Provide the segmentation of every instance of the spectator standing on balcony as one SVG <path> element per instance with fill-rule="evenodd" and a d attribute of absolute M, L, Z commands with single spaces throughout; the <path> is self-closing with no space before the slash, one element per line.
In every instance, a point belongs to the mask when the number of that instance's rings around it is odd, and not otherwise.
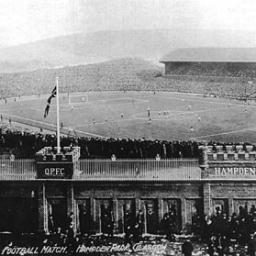
<path fill-rule="evenodd" d="M 162 144 L 163 156 L 165 158 L 167 158 L 167 151 L 165 143 Z"/>
<path fill-rule="evenodd" d="M 112 154 L 111 159 L 111 161 L 116 161 L 117 159 L 115 155 L 116 154 Z"/>
<path fill-rule="evenodd" d="M 11 162 L 14 162 L 15 160 L 15 156 L 11 151 L 10 157 L 11 158 L 9 158 Z"/>

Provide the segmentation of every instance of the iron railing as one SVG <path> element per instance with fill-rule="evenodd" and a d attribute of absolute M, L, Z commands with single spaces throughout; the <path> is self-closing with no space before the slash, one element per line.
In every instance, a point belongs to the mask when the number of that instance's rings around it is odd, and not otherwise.
<path fill-rule="evenodd" d="M 35 160 L 31 159 L 20 159 L 14 160 L 0 159 L 0 180 L 34 180 L 36 177 L 36 169 Z"/>
<path fill-rule="evenodd" d="M 143 159 L 119 160 L 113 161 L 104 159 L 102 160 L 96 159 L 98 160 L 80 160 L 80 171 L 79 175 L 75 176 L 75 179 L 110 180 L 201 180 L 201 171 L 197 159 L 166 159 L 157 161 L 152 159 Z"/>
<path fill-rule="evenodd" d="M 147 180 L 201 180 L 201 172 L 197 159 L 166 159 L 157 161 L 152 159 L 134 159 L 126 160 L 128 159 L 114 161 L 103 159 L 90 160 L 88 159 L 80 159 L 78 166 L 79 171 L 75 173 L 73 179 L 76 180 Z M 0 159 L 0 180 L 36 180 L 36 162 L 32 159 L 18 159 L 14 160 L 4 159 Z"/>

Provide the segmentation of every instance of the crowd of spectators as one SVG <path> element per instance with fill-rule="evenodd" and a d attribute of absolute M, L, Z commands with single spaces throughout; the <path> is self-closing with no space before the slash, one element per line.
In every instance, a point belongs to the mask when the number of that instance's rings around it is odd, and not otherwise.
<path fill-rule="evenodd" d="M 195 93 L 204 95 L 206 97 L 217 97 L 231 99 L 236 99 L 238 100 L 245 97 L 249 95 L 255 96 L 255 89 L 253 84 L 247 83 L 252 80 L 249 78 L 244 78 L 222 77 L 203 76 L 181 75 L 182 76 L 174 75 L 169 75 L 166 77 L 159 77 L 153 79 L 155 86 L 153 87 L 160 91 L 169 91 L 187 93 Z M 145 82 L 145 90 L 152 90 L 152 82 Z M 253 97 L 250 98 L 253 99 Z"/>
<path fill-rule="evenodd" d="M 256 247 L 256 238 L 255 234 L 256 230 L 256 208 L 253 204 L 249 210 L 247 206 L 239 206 L 239 213 L 233 213 L 229 216 L 221 207 L 216 207 L 212 215 L 204 217 L 196 212 L 192 218 L 192 225 L 189 236 L 182 233 L 177 224 L 177 215 L 175 207 L 171 207 L 169 212 L 164 215 L 156 231 L 157 236 L 149 240 L 155 244 L 158 238 L 165 239 L 170 242 L 177 242 L 178 238 L 187 237 L 182 247 L 182 251 L 185 244 L 190 245 L 190 254 L 193 250 L 192 243 L 200 243 L 202 247 L 202 252 L 205 251 L 204 255 L 214 256 L 233 255 L 255 255 Z M 88 230 L 81 232 L 75 233 L 73 227 L 73 213 L 68 216 L 65 227 L 61 228 L 53 225 L 49 225 L 50 221 L 48 221 L 49 228 L 49 232 L 35 235 L 28 237 L 25 236 L 9 237 L 9 247 L 22 246 L 27 246 L 31 244 L 34 246 L 41 246 L 48 245 L 53 247 L 60 246 L 65 246 L 67 249 L 67 253 L 72 253 L 81 245 L 93 247 L 116 244 L 121 244 L 130 245 L 129 249 L 132 249 L 134 244 L 142 241 L 147 242 L 147 237 L 143 236 L 145 218 L 143 211 L 139 211 L 135 214 L 130 211 L 125 211 L 123 216 L 124 220 L 123 236 L 117 236 L 113 235 L 113 220 L 107 215 L 111 215 L 111 210 L 106 209 L 102 212 L 101 219 L 101 233 L 97 234 L 93 233 Z"/>
<path fill-rule="evenodd" d="M 100 223 L 100 232 L 97 232 L 93 229 L 92 218 L 87 217 L 82 219 L 79 215 L 79 228 L 75 233 L 74 224 L 75 217 L 72 211 L 62 225 L 57 225 L 57 219 L 53 216 L 49 214 L 48 221 L 48 232 L 37 233 L 32 237 L 28 238 L 22 233 L 13 233 L 9 240 L 12 243 L 11 246 L 27 246 L 31 243 L 38 246 L 46 245 L 55 246 L 66 246 L 70 249 L 75 248 L 79 245 L 92 246 L 105 245 L 111 241 L 112 245 L 115 241 L 122 244 L 129 244 L 132 249 L 132 245 L 141 241 L 146 241 L 145 234 L 157 235 L 170 241 L 174 242 L 175 240 L 174 234 L 178 234 L 180 230 L 177 225 L 177 221 L 178 217 L 174 206 L 166 213 L 159 224 L 155 221 L 153 221 L 155 213 L 151 212 L 152 211 L 146 213 L 141 210 L 135 211 L 131 208 L 124 210 L 122 222 L 122 228 L 118 232 L 119 236 L 114 235 L 114 220 L 112 208 L 101 206 Z M 146 231 L 145 227 L 146 218 L 149 223 Z M 81 224 L 85 222 L 88 223 L 84 225 Z"/>
<path fill-rule="evenodd" d="M 203 66 L 199 65 L 180 66 L 166 77 L 160 72 L 162 70 L 146 67 L 141 64 L 136 68 L 130 61 L 123 63 L 120 68 L 120 62 L 113 65 L 102 64 L 100 67 L 87 67 L 80 66 L 75 69 L 71 68 L 66 68 L 58 70 L 60 78 L 61 89 L 61 93 L 70 92 L 101 91 L 110 91 L 114 90 L 121 91 L 125 90 L 146 91 L 152 91 L 157 90 L 204 94 L 205 95 L 214 95 L 220 97 L 224 97 L 239 98 L 247 86 L 250 92 L 250 89 L 247 83 L 255 78 L 255 70 L 249 67 L 244 64 L 235 68 L 222 65 L 211 64 L 210 69 L 205 63 Z M 0 82 L 0 99 L 4 100 L 10 97 L 18 97 L 17 92 L 22 96 L 44 94 L 48 94 L 52 89 L 53 81 L 55 80 L 56 70 L 40 70 L 30 73 L 2 74 Z"/>
<path fill-rule="evenodd" d="M 215 255 L 228 255 L 232 254 L 232 249 L 241 246 L 247 249 L 248 254 L 253 256 L 256 250 L 255 244 L 256 245 L 255 235 L 256 229 L 256 208 L 253 204 L 249 210 L 246 204 L 246 207 L 240 206 L 238 214 L 234 212 L 230 216 L 224 211 L 220 207 L 216 207 L 213 215 L 207 216 L 203 218 L 196 213 L 192 219 L 192 232 L 200 238 L 203 242 L 207 243 L 208 247 L 208 252 L 210 256 Z M 253 254 L 250 253 L 253 251 Z"/>
<path fill-rule="evenodd" d="M 96 159 L 109 159 L 113 158 L 118 159 L 158 159 L 156 160 L 175 158 L 200 158 L 200 146 L 205 145 L 203 142 L 191 141 L 176 141 L 156 140 L 138 139 L 116 138 L 96 138 L 86 137 L 64 136 L 61 139 L 61 147 L 72 146 L 79 146 L 81 150 L 81 158 Z M 56 145 L 56 138 L 55 134 L 47 134 L 38 132 L 14 130 L 12 129 L 0 129 L 0 155 L 3 154 L 14 155 L 16 159 L 21 158 L 34 158 L 36 152 L 46 146 L 51 147 Z M 224 143 L 208 142 L 207 145 L 211 146 L 213 152 L 218 152 L 218 145 L 221 145 L 223 150 L 227 151 L 228 146 L 232 145 L 233 150 L 237 150 L 234 143 Z M 239 150 L 241 149 L 247 152 L 249 143 L 236 143 L 236 145 L 240 145 Z M 251 150 L 256 150 L 255 146 L 251 144 Z"/>
<path fill-rule="evenodd" d="M 157 140 L 135 139 L 129 139 L 107 138 L 109 139 L 96 138 L 78 137 L 66 136 L 61 138 L 61 146 L 77 145 L 81 147 L 81 158 L 108 158 L 110 159 L 113 154 L 117 159 L 128 158 L 155 158 L 157 155 L 161 158 L 195 158 L 199 156 L 199 143 L 192 141 L 163 141 Z M 24 131 L 5 129 L 6 130 L 0 129 L 0 150 L 4 153 L 12 153 L 16 158 L 33 158 L 36 152 L 46 146 L 52 146 L 56 145 L 56 136 L 53 134 L 47 134 Z"/>

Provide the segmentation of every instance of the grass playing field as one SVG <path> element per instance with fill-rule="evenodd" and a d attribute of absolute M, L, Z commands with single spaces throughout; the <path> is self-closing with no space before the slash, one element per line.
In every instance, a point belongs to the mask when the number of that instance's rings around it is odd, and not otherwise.
<path fill-rule="evenodd" d="M 256 104 L 252 103 L 248 105 L 240 101 L 233 101 L 225 99 L 213 98 L 206 98 L 200 95 L 164 92 L 117 92 L 90 92 L 86 94 L 84 93 L 70 94 L 70 104 L 67 95 L 61 95 L 60 104 L 60 113 L 63 132 L 74 134 L 74 129 L 76 134 L 84 136 L 90 136 L 127 138 L 140 138 L 170 140 L 208 140 L 231 142 L 239 142 L 246 141 L 251 143 L 256 142 Z M 45 129 L 55 129 L 56 121 L 56 99 L 53 99 L 49 114 L 45 119 L 43 118 L 44 110 L 46 103 L 46 97 L 41 96 L 27 99 L 22 98 L 15 101 L 11 100 L 6 104 L 2 103 L 0 112 L 5 119 L 10 118 L 14 121 L 22 123 L 27 125 Z"/>

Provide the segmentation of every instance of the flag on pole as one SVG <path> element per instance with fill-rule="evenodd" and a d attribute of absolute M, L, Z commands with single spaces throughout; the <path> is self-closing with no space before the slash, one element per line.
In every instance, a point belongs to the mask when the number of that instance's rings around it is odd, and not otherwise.
<path fill-rule="evenodd" d="M 44 114 L 44 118 L 46 118 L 49 112 L 51 102 L 52 98 L 56 97 L 56 86 L 55 86 L 51 93 L 50 97 L 47 99 L 47 103 Z"/>

